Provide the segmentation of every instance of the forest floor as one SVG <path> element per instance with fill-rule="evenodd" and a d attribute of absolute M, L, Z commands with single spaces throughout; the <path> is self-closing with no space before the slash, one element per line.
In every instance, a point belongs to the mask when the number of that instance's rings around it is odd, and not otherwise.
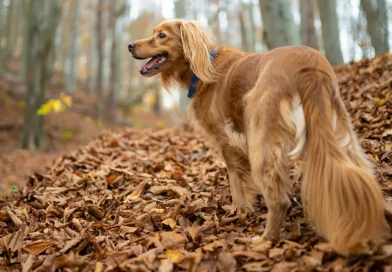
<path fill-rule="evenodd" d="M 63 112 L 48 114 L 45 118 L 46 147 L 33 151 L 24 150 L 20 148 L 20 136 L 23 129 L 25 114 L 25 102 L 26 90 L 22 83 L 17 80 L 15 74 L 18 69 L 14 68 L 12 73 L 0 75 L 0 175 L 2 179 L 0 183 L 0 198 L 10 195 L 14 186 L 20 190 L 25 185 L 28 178 L 32 173 L 44 171 L 46 165 L 50 164 L 54 159 L 80 146 L 87 144 L 93 137 L 98 135 L 104 129 L 119 127 L 119 125 L 108 125 L 103 122 L 97 121 L 91 109 L 95 98 L 80 92 L 72 96 L 73 103 L 72 107 Z M 167 112 L 163 112 L 159 117 L 152 112 L 143 111 L 139 109 L 127 116 L 120 112 L 123 117 L 122 123 L 131 124 L 137 128 L 163 126 L 172 126 L 173 124 Z M 57 98 L 61 92 L 65 92 L 64 77 L 54 76 L 48 89 L 47 99 Z"/>
<path fill-rule="evenodd" d="M 231 199 L 226 170 L 223 163 L 213 155 L 201 137 L 188 126 L 142 130 L 133 128 L 119 128 L 107 130 L 100 134 L 87 144 L 60 156 L 43 171 L 30 176 L 27 185 L 10 200 L 0 202 L 0 265 L 14 270 L 33 271 L 53 271 L 55 267 L 61 271 L 290 271 L 392 271 L 392 240 L 377 249 L 370 255 L 345 258 L 333 252 L 326 241 L 314 233 L 303 213 L 299 191 L 299 184 L 295 183 L 291 198 L 292 206 L 288 212 L 282 232 L 283 239 L 278 243 L 263 242 L 259 239 L 264 229 L 267 209 L 262 198 L 254 213 L 248 216 L 233 214 L 230 209 Z M 352 121 L 366 153 L 377 164 L 377 178 L 383 188 L 387 210 L 392 207 L 392 57 L 388 55 L 369 60 L 364 60 L 336 68 L 343 99 L 352 117 Z M 390 224 L 392 224 L 391 213 L 386 213 Z"/>

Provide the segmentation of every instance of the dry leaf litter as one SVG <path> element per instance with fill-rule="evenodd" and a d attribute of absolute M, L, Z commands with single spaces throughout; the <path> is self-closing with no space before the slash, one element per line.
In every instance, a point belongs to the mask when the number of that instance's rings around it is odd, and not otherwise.
<path fill-rule="evenodd" d="M 106 132 L 92 141 L 88 145 L 57 159 L 44 173 L 32 175 L 23 191 L 12 201 L 0 203 L 0 266 L 15 271 L 250 271 L 392 271 L 392 241 L 375 250 L 371 256 L 354 256 L 344 258 L 334 253 L 325 240 L 315 234 L 302 212 L 298 182 L 291 197 L 292 206 L 288 212 L 282 231 L 282 239 L 279 243 L 261 242 L 260 237 L 264 229 L 267 210 L 263 198 L 252 215 L 239 215 L 231 211 L 231 200 L 226 170 L 223 163 L 216 158 L 197 133 L 187 126 L 168 129 L 148 130 L 124 129 Z M 392 56 L 387 55 L 369 60 L 363 60 L 336 68 L 343 98 L 349 111 L 364 148 L 378 166 L 378 178 L 383 187 L 388 212 L 392 193 Z"/>

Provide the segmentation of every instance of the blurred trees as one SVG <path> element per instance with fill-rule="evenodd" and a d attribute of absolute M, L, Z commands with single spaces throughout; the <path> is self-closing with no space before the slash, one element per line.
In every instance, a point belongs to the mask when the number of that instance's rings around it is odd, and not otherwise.
<path fill-rule="evenodd" d="M 296 28 L 294 23 L 292 9 L 292 5 L 290 0 L 259 0 L 261 14 L 263 25 L 263 35 L 264 41 L 269 49 L 271 50 L 278 47 L 288 45 L 298 45 L 298 33 L 296 33 Z"/>
<path fill-rule="evenodd" d="M 14 74 L 18 81 L 26 84 L 26 123 L 23 138 L 24 147 L 37 147 L 43 141 L 38 139 L 42 126 L 42 118 L 35 113 L 36 109 L 61 87 L 75 97 L 82 93 L 93 101 L 89 109 L 90 115 L 111 123 L 124 121 L 135 106 L 147 100 L 152 103 L 151 110 L 159 116 L 167 102 L 167 96 L 163 94 L 158 78 L 144 78 L 139 75 L 138 68 L 143 61 L 132 59 L 127 50 L 127 44 L 134 40 L 148 37 L 156 25 L 163 20 L 174 18 L 198 20 L 210 27 L 219 45 L 225 45 L 249 52 L 264 52 L 279 46 L 304 44 L 320 50 L 333 65 L 363 57 L 370 57 L 388 52 L 390 43 L 389 31 L 392 0 L 236 0 L 174 0 L 164 3 L 154 0 L 0 0 L 0 77 L 5 73 L 9 76 Z M 189 101 L 186 90 L 179 90 L 176 85 L 171 92 L 175 107 L 185 112 Z M 46 86 L 51 78 L 58 84 L 45 94 Z M 339 38 L 344 36 L 348 36 L 344 41 Z M 31 132 L 33 128 L 37 128 L 37 132 Z"/>
<path fill-rule="evenodd" d="M 77 58 L 77 53 L 79 42 L 78 43 L 79 35 L 78 37 L 79 23 L 80 6 L 80 2 L 79 0 L 75 0 L 71 2 L 73 6 L 72 22 L 71 20 L 72 26 L 71 52 L 70 57 L 70 66 L 68 78 L 67 88 L 69 93 L 73 93 L 75 92 L 76 84 L 77 62 L 76 64 Z"/>
<path fill-rule="evenodd" d="M 300 26 L 301 30 L 300 35 L 301 33 L 301 40 L 303 45 L 306 45 L 315 49 L 319 48 L 318 44 L 318 40 L 314 23 L 314 11 L 313 0 L 300 0 L 300 8 L 301 22 Z"/>
<path fill-rule="evenodd" d="M 362 9 L 366 15 L 368 32 L 371 38 L 371 43 L 375 50 L 376 56 L 384 53 L 389 52 L 388 39 L 388 25 L 386 4 L 385 0 L 379 0 L 375 1 L 369 0 L 361 0 L 360 4 Z"/>
<path fill-rule="evenodd" d="M 335 65 L 343 63 L 343 57 L 342 53 L 339 32 L 339 22 L 337 14 L 337 9 L 336 0 L 327 0 L 329 1 L 322 0 L 318 0 L 318 4 L 320 17 L 322 26 L 322 33 L 325 55 L 332 65 Z"/>
<path fill-rule="evenodd" d="M 44 102 L 45 96 L 46 85 L 50 76 L 52 71 L 49 70 L 50 64 L 48 63 L 50 55 L 54 49 L 54 43 L 56 30 L 59 20 L 60 11 L 59 0 L 29 0 L 28 3 L 28 37 L 29 50 L 27 54 L 26 73 L 27 92 L 25 125 L 23 130 L 22 139 L 22 147 L 32 149 L 39 147 L 43 144 L 43 118 L 37 114 L 37 111 Z"/>

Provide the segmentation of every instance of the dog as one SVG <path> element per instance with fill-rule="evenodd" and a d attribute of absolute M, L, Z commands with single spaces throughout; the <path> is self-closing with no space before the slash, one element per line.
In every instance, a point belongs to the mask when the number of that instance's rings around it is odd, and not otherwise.
<path fill-rule="evenodd" d="M 168 90 L 175 82 L 189 91 L 188 96 L 192 99 L 189 105 L 189 116 L 213 146 L 217 147 L 226 164 L 233 205 L 239 212 L 253 211 L 257 194 L 262 194 L 268 209 L 266 224 L 262 239 L 276 241 L 280 239 L 280 231 L 288 209 L 291 204 L 289 197 L 292 182 L 289 177 L 289 171 L 296 161 L 302 161 L 301 173 L 302 177 L 301 196 L 305 214 L 313 225 L 317 233 L 327 239 L 334 250 L 343 255 L 369 252 L 369 244 L 383 242 L 389 230 L 385 217 L 382 191 L 374 176 L 374 167 L 361 148 L 350 121 L 350 117 L 340 96 L 336 75 L 326 58 L 318 51 L 305 46 L 285 46 L 263 53 L 250 53 L 227 47 L 218 47 L 209 29 L 196 22 L 176 19 L 163 22 L 154 29 L 151 37 L 131 42 L 127 47 L 133 57 L 140 60 L 151 59 L 138 70 L 142 76 L 149 77 L 159 74 L 163 85 Z"/>

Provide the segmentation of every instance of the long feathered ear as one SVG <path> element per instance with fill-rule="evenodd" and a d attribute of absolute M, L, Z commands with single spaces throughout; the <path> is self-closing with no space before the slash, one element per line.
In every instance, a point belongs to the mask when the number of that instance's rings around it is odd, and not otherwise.
<path fill-rule="evenodd" d="M 214 49 L 215 45 L 212 40 L 212 35 L 210 35 L 209 31 L 201 26 L 194 22 L 187 21 L 183 21 L 180 25 L 181 40 L 182 40 L 185 58 L 189 63 L 192 70 L 200 80 L 206 83 L 211 83 L 215 81 L 217 77 L 217 74 L 211 62 L 210 52 Z"/>

